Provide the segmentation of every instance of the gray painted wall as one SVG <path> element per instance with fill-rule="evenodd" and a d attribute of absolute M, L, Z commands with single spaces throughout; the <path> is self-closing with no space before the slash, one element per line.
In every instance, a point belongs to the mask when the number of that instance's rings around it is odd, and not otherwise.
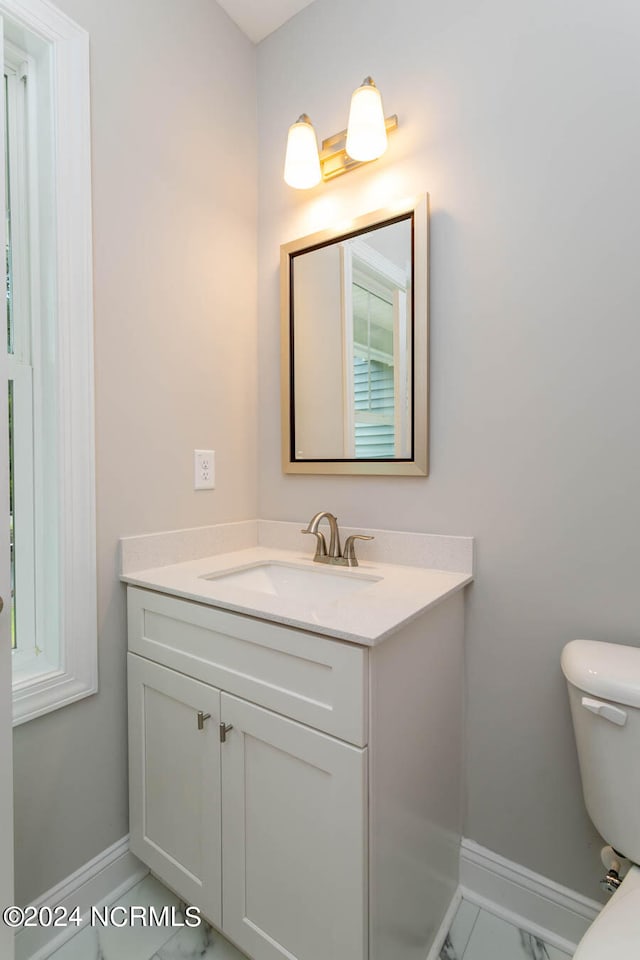
<path fill-rule="evenodd" d="M 437 3 L 418 0 L 320 0 L 258 47 L 260 195 L 259 260 L 259 514 L 272 519 L 300 520 L 327 508 L 352 525 L 477 536 L 477 579 L 468 597 L 468 789 L 466 836 L 571 888 L 597 898 L 599 841 L 583 808 L 569 713 L 558 657 L 565 642 L 578 636 L 637 644 L 640 633 L 640 594 L 636 581 L 640 537 L 638 412 L 640 401 L 639 245 L 640 89 L 636 75 L 640 7 L 630 0 L 543 0 L 527 4 L 496 0 Z M 278 318 L 279 244 L 424 189 L 431 193 L 431 477 L 424 479 L 290 477 L 280 472 Z M 321 139 L 345 127 L 351 91 L 371 72 L 382 91 L 387 112 L 401 117 L 387 155 L 378 164 L 307 192 L 294 192 L 281 181 L 286 130 L 303 110 L 310 115 Z"/>
<path fill-rule="evenodd" d="M 477 536 L 478 572 L 468 603 L 468 806 L 466 836 L 590 896 L 597 896 L 597 838 L 583 809 L 567 704 L 558 664 L 561 645 L 576 635 L 638 643 L 640 599 L 634 580 L 640 455 L 637 438 L 640 273 L 636 265 L 640 144 L 635 48 L 640 13 L 631 1 L 543 0 L 526 7 L 501 0 L 439 4 L 417 0 L 319 0 L 260 46 L 259 409 L 260 516 L 299 520 L 326 506 L 350 524 Z M 24 904 L 126 834 L 125 602 L 115 574 L 118 536 L 256 515 L 255 357 L 255 52 L 212 0 L 165 0 L 61 0 L 60 6 L 91 32 L 96 356 L 100 694 L 21 727 L 15 733 L 17 899 Z M 431 192 L 431 476 L 424 480 L 284 477 L 279 468 L 278 244 L 423 189 Z M 322 137 L 345 127 L 351 90 L 370 72 L 402 124 L 382 162 L 306 194 L 293 193 L 281 180 L 287 126 L 306 109 Z M 218 488 L 210 494 L 191 491 L 191 450 L 211 444 L 217 451 Z"/>
<path fill-rule="evenodd" d="M 256 516 L 255 414 L 256 108 L 254 48 L 212 0 L 134 0 L 59 0 L 60 7 L 91 33 L 92 88 L 99 639 L 100 693 L 15 729 L 16 898 L 22 904 L 44 892 L 127 833 L 125 629 L 124 591 L 115 576 L 119 536 Z M 217 490 L 194 493 L 191 460 L 196 446 L 216 449 Z"/>

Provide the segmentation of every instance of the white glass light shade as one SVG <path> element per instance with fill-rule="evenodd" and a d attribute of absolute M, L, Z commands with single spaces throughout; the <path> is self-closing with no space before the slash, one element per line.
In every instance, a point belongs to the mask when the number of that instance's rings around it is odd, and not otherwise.
<path fill-rule="evenodd" d="M 304 114 L 289 128 L 285 161 L 284 180 L 290 186 L 297 189 L 309 189 L 321 181 L 321 173 L 317 140 L 314 128 L 308 116 Z"/>
<path fill-rule="evenodd" d="M 364 162 L 376 159 L 384 153 L 387 147 L 387 136 L 381 96 L 371 77 L 367 77 L 363 83 L 352 95 L 346 141 L 346 152 L 352 159 Z"/>

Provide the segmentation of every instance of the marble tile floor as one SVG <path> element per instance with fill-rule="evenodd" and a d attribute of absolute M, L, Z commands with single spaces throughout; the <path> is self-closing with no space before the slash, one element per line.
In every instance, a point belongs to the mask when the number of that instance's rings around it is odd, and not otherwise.
<path fill-rule="evenodd" d="M 127 927 L 84 927 L 51 955 L 49 960 L 248 960 L 245 956 L 204 922 L 198 927 L 182 928 L 142 926 L 138 923 Z M 569 955 L 464 899 L 457 910 L 449 934 L 440 954 L 440 960 L 571 960 Z M 160 909 L 164 906 L 179 908 L 179 899 L 150 874 L 117 900 L 119 906 L 152 906 Z"/>
<path fill-rule="evenodd" d="M 571 960 L 570 955 L 546 943 L 539 938 L 498 917 L 466 900 L 462 900 L 454 917 L 451 928 L 440 954 L 440 960 Z"/>
<path fill-rule="evenodd" d="M 179 928 L 144 926 L 138 923 L 128 927 L 83 927 L 58 949 L 50 955 L 49 960 L 247 960 L 246 956 L 203 922 L 199 927 L 183 927 Z M 117 900 L 117 905 L 126 907 L 135 906 L 148 907 L 152 905 L 158 910 L 165 906 L 179 908 L 179 899 L 153 877 L 149 875 Z"/>

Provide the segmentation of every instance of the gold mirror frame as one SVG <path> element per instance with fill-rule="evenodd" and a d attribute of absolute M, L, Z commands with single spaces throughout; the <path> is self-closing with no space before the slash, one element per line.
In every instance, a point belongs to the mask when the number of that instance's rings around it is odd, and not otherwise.
<path fill-rule="evenodd" d="M 347 227 L 333 228 L 318 232 L 282 245 L 280 263 L 281 295 L 281 390 L 282 468 L 286 474 L 378 476 L 428 476 L 428 289 L 429 197 L 425 194 L 354 219 Z M 295 415 L 292 392 L 292 288 L 291 271 L 292 257 L 308 249 L 349 238 L 357 234 L 395 221 L 406 216 L 412 217 L 412 263 L 413 393 L 412 408 L 413 430 L 413 459 L 379 460 L 350 459 L 332 460 L 297 460 L 292 457 L 292 440 Z"/>

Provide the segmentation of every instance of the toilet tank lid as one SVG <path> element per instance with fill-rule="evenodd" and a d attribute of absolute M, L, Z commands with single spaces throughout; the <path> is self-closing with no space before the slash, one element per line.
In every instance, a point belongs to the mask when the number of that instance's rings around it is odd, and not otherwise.
<path fill-rule="evenodd" d="M 567 680 L 580 690 L 619 703 L 640 708 L 640 648 L 606 642 L 578 639 L 566 644 L 562 654 L 561 663 L 563 672 Z"/>

